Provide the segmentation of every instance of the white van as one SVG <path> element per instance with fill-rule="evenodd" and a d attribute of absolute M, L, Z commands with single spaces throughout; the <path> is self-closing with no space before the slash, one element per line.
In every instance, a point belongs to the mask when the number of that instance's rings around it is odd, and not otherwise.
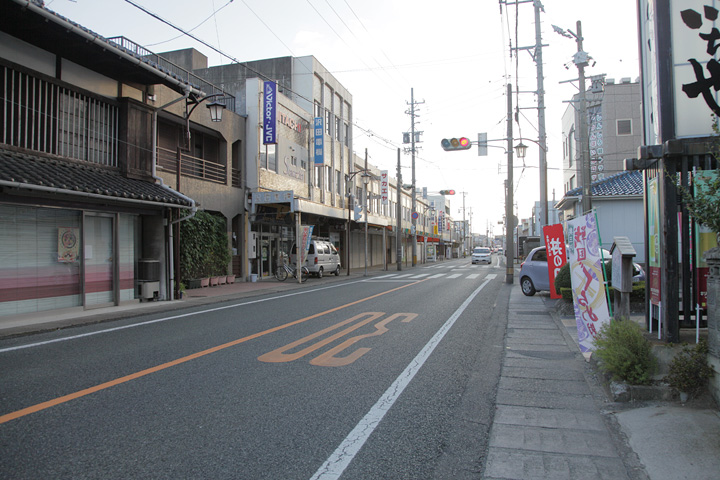
<path fill-rule="evenodd" d="M 340 255 L 335 247 L 330 241 L 317 239 L 313 238 L 310 243 L 307 258 L 305 264 L 311 274 L 313 274 L 320 278 L 326 273 L 333 273 L 339 277 L 341 266 Z M 292 264 L 296 264 L 297 252 L 294 244 L 291 250 L 290 260 Z"/>

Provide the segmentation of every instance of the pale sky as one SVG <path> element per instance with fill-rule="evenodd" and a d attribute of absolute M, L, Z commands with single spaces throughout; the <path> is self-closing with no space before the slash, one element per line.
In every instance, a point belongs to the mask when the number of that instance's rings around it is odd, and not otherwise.
<path fill-rule="evenodd" d="M 506 139 L 507 83 L 522 92 L 537 91 L 536 66 L 527 50 L 510 56 L 509 46 L 529 47 L 535 44 L 534 10 L 532 1 L 513 6 L 500 8 L 497 0 L 450 0 L 443 2 L 399 0 L 131 0 L 239 61 L 286 56 L 314 55 L 352 94 L 354 111 L 354 151 L 362 158 L 367 147 L 370 163 L 395 173 L 397 147 L 402 147 L 402 133 L 410 130 L 409 106 L 411 87 L 419 104 L 416 130 L 424 132 L 416 160 L 416 186 L 433 192 L 448 188 L 465 193 L 466 219 L 472 217 L 472 232 L 504 235 L 500 221 L 505 213 L 503 184 L 507 177 L 506 141 L 496 141 L 486 157 L 478 157 L 476 148 L 459 152 L 444 152 L 439 144 L 443 137 L 466 136 L 475 141 L 479 132 L 487 132 L 489 139 Z M 577 83 L 560 83 L 578 78 L 572 58 L 578 47 L 575 41 L 553 32 L 552 24 L 576 32 L 576 21 L 582 21 L 583 47 L 596 63 L 585 71 L 587 76 L 604 74 L 617 80 L 629 76 L 634 82 L 639 75 L 636 1 L 628 0 L 542 0 L 546 12 L 541 14 L 546 116 L 548 143 L 548 199 L 559 199 L 563 196 L 561 118 L 577 88 Z M 207 56 L 211 65 L 230 63 L 229 59 L 156 19 L 124 0 L 46 0 L 46 7 L 106 37 L 123 36 L 155 52 L 194 47 Z M 539 200 L 538 150 L 532 142 L 525 142 L 530 147 L 524 165 L 516 158 L 514 173 L 516 214 L 520 219 L 530 217 L 533 202 Z M 532 93 L 521 93 L 512 99 L 520 102 L 520 122 L 513 126 L 514 136 L 537 140 L 537 97 Z M 453 217 L 462 220 L 463 194 L 451 197 Z M 404 184 L 411 180 L 411 155 L 402 155 Z"/>

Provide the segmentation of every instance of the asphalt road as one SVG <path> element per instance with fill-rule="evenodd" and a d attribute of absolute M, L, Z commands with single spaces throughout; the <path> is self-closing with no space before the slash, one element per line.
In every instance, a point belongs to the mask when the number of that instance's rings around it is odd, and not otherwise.
<path fill-rule="evenodd" d="M 324 479 L 411 479 L 480 478 L 486 450 L 502 357 L 509 293 L 499 266 L 471 266 L 469 258 L 353 281 L 341 281 L 321 286 L 178 311 L 0 341 L 0 478 L 103 478 Z"/>

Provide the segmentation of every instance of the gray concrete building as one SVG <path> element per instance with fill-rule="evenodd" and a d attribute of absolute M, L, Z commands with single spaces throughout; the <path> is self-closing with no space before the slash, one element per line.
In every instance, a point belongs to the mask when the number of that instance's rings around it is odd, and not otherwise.
<path fill-rule="evenodd" d="M 589 147 L 591 178 L 592 182 L 602 180 L 624 170 L 624 159 L 636 156 L 637 150 L 642 141 L 642 117 L 640 84 L 636 81 L 632 82 L 630 78 L 623 78 L 617 83 L 612 79 L 605 79 L 604 87 L 600 92 L 593 88 L 587 91 L 586 96 L 587 102 Z M 582 185 L 581 158 L 579 154 L 579 136 L 577 130 L 579 124 L 578 95 L 574 95 L 562 118 L 563 156 L 563 172 L 564 193 Z"/>

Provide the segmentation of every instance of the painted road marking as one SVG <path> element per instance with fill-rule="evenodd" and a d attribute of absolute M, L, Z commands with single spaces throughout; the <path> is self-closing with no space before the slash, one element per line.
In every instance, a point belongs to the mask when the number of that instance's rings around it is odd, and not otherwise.
<path fill-rule="evenodd" d="M 338 323 L 260 356 L 258 360 L 271 363 L 278 363 L 294 361 L 311 353 L 354 331 L 363 326 L 384 316 L 386 312 L 365 312 Z M 344 366 L 352 363 L 372 349 L 366 347 L 360 348 L 341 358 L 336 355 L 362 339 L 383 335 L 389 330 L 385 327 L 395 318 L 403 318 L 402 322 L 406 323 L 411 321 L 419 315 L 412 313 L 396 313 L 375 324 L 375 332 L 354 336 L 310 361 L 311 364 L 321 366 Z M 351 325 L 341 331 L 316 342 L 294 353 L 287 353 L 310 341 L 323 336 L 346 325 Z"/>
<path fill-rule="evenodd" d="M 396 379 L 364 417 L 309 480 L 337 480 L 357 454 L 386 414 L 429 357 L 440 342 L 472 301 L 491 280 L 497 277 L 494 273 L 487 276 L 485 280 L 463 303 L 449 318 Z"/>
<path fill-rule="evenodd" d="M 0 424 L 68 402 L 142 377 L 222 350 L 290 327 L 354 305 L 359 304 L 422 282 L 424 280 L 398 287 L 336 307 L 275 327 L 208 349 L 128 375 L 88 388 L 0 416 Z M 205 311 L 219 310 L 220 308 Z"/>
<path fill-rule="evenodd" d="M 452 279 L 457 278 L 461 276 L 461 274 L 457 274 L 457 273 L 455 274 L 451 274 L 447 276 L 448 279 Z"/>

